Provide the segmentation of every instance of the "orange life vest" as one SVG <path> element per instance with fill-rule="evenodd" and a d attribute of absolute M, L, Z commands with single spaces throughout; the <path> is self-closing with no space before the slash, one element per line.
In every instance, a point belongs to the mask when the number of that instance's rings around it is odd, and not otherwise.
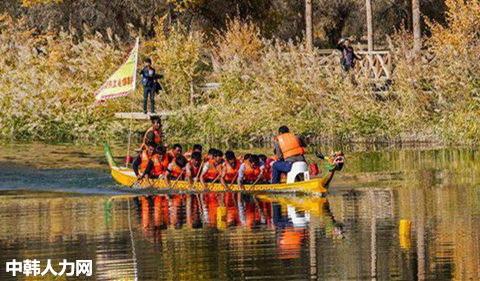
<path fill-rule="evenodd" d="M 145 150 L 143 150 L 140 156 L 141 158 L 140 171 L 143 173 L 146 169 L 148 165 L 150 158 L 147 151 Z"/>
<path fill-rule="evenodd" d="M 185 158 L 190 161 L 191 159 L 191 155 L 192 157 L 193 150 L 188 150 L 188 151 L 184 153 Z"/>
<path fill-rule="evenodd" d="M 152 156 L 153 167 L 152 174 L 157 177 L 164 173 L 166 169 L 163 163 L 163 161 L 160 161 L 160 156 L 157 154 L 156 154 Z"/>
<path fill-rule="evenodd" d="M 225 180 L 230 181 L 234 181 L 237 175 L 241 165 L 241 163 L 237 158 L 235 168 L 232 167 L 228 161 L 226 161 L 224 165 L 225 173 Z"/>
<path fill-rule="evenodd" d="M 166 169 L 170 163 L 174 161 L 175 157 L 175 155 L 173 151 L 173 149 L 171 149 L 165 153 L 163 161 L 163 164 L 165 168 Z"/>
<path fill-rule="evenodd" d="M 280 135 L 276 137 L 276 140 L 279 144 L 284 159 L 287 159 L 294 156 L 300 155 L 304 155 L 305 151 L 301 144 L 297 138 L 293 133 L 286 133 Z"/>
<path fill-rule="evenodd" d="M 182 168 L 179 166 L 174 162 L 173 163 L 173 167 L 170 171 L 171 176 L 177 179 L 181 178 L 180 179 L 182 180 L 183 179 L 185 175 L 184 170 L 185 172 L 185 168 Z"/>
<path fill-rule="evenodd" d="M 146 147 L 147 145 L 147 137 L 148 133 L 153 131 L 154 135 L 154 143 L 158 145 L 159 144 L 162 142 L 161 135 L 161 131 L 157 130 L 154 129 L 152 125 L 146 132 L 144 136 L 143 141 L 142 148 Z"/>
<path fill-rule="evenodd" d="M 204 180 L 205 179 L 215 180 L 221 172 L 221 164 L 216 165 L 215 166 L 213 158 L 207 162 L 208 164 L 208 169 L 204 176 Z"/>
<path fill-rule="evenodd" d="M 260 169 L 259 165 L 258 165 L 254 168 L 252 164 L 251 164 L 249 160 L 245 160 L 247 161 L 244 161 L 245 168 L 244 169 L 244 180 L 247 181 L 256 181 L 261 172 Z"/>

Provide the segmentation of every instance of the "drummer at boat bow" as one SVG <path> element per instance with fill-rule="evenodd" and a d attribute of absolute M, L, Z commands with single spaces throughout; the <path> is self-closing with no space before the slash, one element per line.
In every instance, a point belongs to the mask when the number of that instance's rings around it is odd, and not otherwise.
<path fill-rule="evenodd" d="M 158 146 L 162 144 L 163 137 L 162 134 L 161 125 L 161 121 L 160 117 L 156 116 L 152 116 L 151 119 L 152 125 L 146 132 L 143 139 L 142 149 L 146 148 L 146 144 L 150 143 L 154 143 Z"/>
<path fill-rule="evenodd" d="M 275 139 L 275 149 L 278 159 L 273 165 L 272 172 L 272 183 L 276 184 L 280 183 L 281 173 L 287 173 L 291 171 L 293 163 L 302 161 L 305 162 L 305 156 L 304 158 L 306 144 L 303 139 L 289 131 L 288 127 L 284 126 L 279 127 L 279 135 Z"/>

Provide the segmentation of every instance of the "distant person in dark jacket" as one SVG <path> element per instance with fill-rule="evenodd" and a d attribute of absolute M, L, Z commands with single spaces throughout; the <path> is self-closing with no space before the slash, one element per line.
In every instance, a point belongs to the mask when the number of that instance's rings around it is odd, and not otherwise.
<path fill-rule="evenodd" d="M 155 70 L 152 66 L 152 61 L 148 58 L 144 60 L 145 65 L 143 69 L 138 72 L 142 76 L 141 83 L 144 89 L 144 100 L 143 104 L 144 114 L 147 114 L 147 107 L 148 97 L 150 97 L 151 107 L 151 113 L 155 113 L 155 103 L 154 99 L 155 91 L 155 81 L 156 75 Z"/>
<path fill-rule="evenodd" d="M 345 71 L 348 72 L 355 66 L 355 61 L 357 60 L 361 60 L 362 58 L 355 54 L 353 47 L 350 44 L 350 40 L 345 38 L 342 38 L 339 42 L 336 48 L 342 52 L 342 65 Z"/>

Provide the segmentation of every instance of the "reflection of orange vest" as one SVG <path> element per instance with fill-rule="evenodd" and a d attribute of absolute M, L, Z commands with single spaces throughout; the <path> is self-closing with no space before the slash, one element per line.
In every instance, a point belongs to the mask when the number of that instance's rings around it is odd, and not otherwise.
<path fill-rule="evenodd" d="M 286 227 L 282 232 L 280 240 L 278 242 L 278 247 L 280 251 L 280 259 L 290 259 L 299 258 L 302 247 L 302 240 L 304 237 L 304 233 L 295 229 L 292 227 Z"/>
<path fill-rule="evenodd" d="M 155 196 L 154 199 L 154 226 L 156 227 L 160 227 L 162 224 L 161 212 L 162 212 L 161 208 L 162 202 L 162 196 Z"/>
<path fill-rule="evenodd" d="M 303 155 L 305 154 L 305 150 L 304 149 L 301 145 L 297 137 L 292 133 L 286 133 L 280 135 L 276 137 L 276 141 L 277 141 L 281 150 L 284 159 L 287 159 L 291 157 L 299 155 Z"/>
<path fill-rule="evenodd" d="M 142 209 L 141 216 L 142 227 L 144 230 L 148 230 L 149 227 L 150 217 L 149 203 L 146 197 L 142 197 L 141 200 L 141 211 Z"/>
<path fill-rule="evenodd" d="M 158 145 L 159 144 L 162 142 L 161 136 L 161 132 L 159 131 L 154 129 L 152 125 L 146 132 L 144 136 L 143 141 L 142 148 L 145 148 L 147 144 L 147 137 L 148 133 L 153 131 L 154 135 L 154 143 Z"/>
<path fill-rule="evenodd" d="M 160 161 L 160 158 L 158 154 L 156 154 L 152 156 L 153 168 L 152 173 L 154 176 L 158 176 L 164 173 L 165 172 L 165 168 L 163 164 L 163 161 Z"/>
<path fill-rule="evenodd" d="M 217 165 L 214 164 L 214 160 L 212 159 L 208 161 L 208 169 L 204 176 L 205 179 L 215 180 L 221 172 L 221 164 Z"/>
<path fill-rule="evenodd" d="M 140 171 L 143 173 L 146 169 L 148 165 L 150 158 L 146 150 L 143 150 L 141 154 L 141 158 Z"/>
<path fill-rule="evenodd" d="M 246 160 L 244 163 L 245 167 L 244 172 L 244 180 L 249 181 L 253 181 L 257 180 L 259 175 L 260 175 L 260 168 L 258 164 L 254 169 L 253 164 L 251 164 L 249 160 Z"/>
<path fill-rule="evenodd" d="M 225 173 L 225 180 L 230 181 L 230 182 L 234 180 L 237 175 L 241 165 L 240 161 L 237 158 L 235 168 L 232 167 L 228 161 L 226 161 L 224 165 Z"/>
<path fill-rule="evenodd" d="M 174 162 L 173 165 L 173 167 L 170 172 L 171 176 L 177 179 L 181 177 L 182 180 L 184 177 L 184 167 L 183 169 Z"/>

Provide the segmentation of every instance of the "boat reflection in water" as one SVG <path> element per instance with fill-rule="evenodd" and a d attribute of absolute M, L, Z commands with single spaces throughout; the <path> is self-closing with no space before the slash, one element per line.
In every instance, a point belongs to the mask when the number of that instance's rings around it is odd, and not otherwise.
<path fill-rule="evenodd" d="M 308 227 L 312 213 L 315 217 L 324 216 L 326 230 L 325 234 L 335 238 L 342 238 L 344 234 L 342 224 L 337 222 L 331 212 L 326 198 L 318 197 L 311 197 L 303 199 L 262 195 L 257 196 L 237 193 L 206 193 L 208 194 L 185 195 L 160 195 L 135 197 L 132 201 L 136 208 L 138 223 L 141 227 L 144 238 L 153 243 L 161 243 L 162 231 L 167 230 L 212 228 L 219 231 L 238 228 L 248 231 L 254 231 L 258 229 L 270 229 L 275 232 L 278 250 L 278 258 L 298 258 L 304 244 L 308 243 Z"/>

